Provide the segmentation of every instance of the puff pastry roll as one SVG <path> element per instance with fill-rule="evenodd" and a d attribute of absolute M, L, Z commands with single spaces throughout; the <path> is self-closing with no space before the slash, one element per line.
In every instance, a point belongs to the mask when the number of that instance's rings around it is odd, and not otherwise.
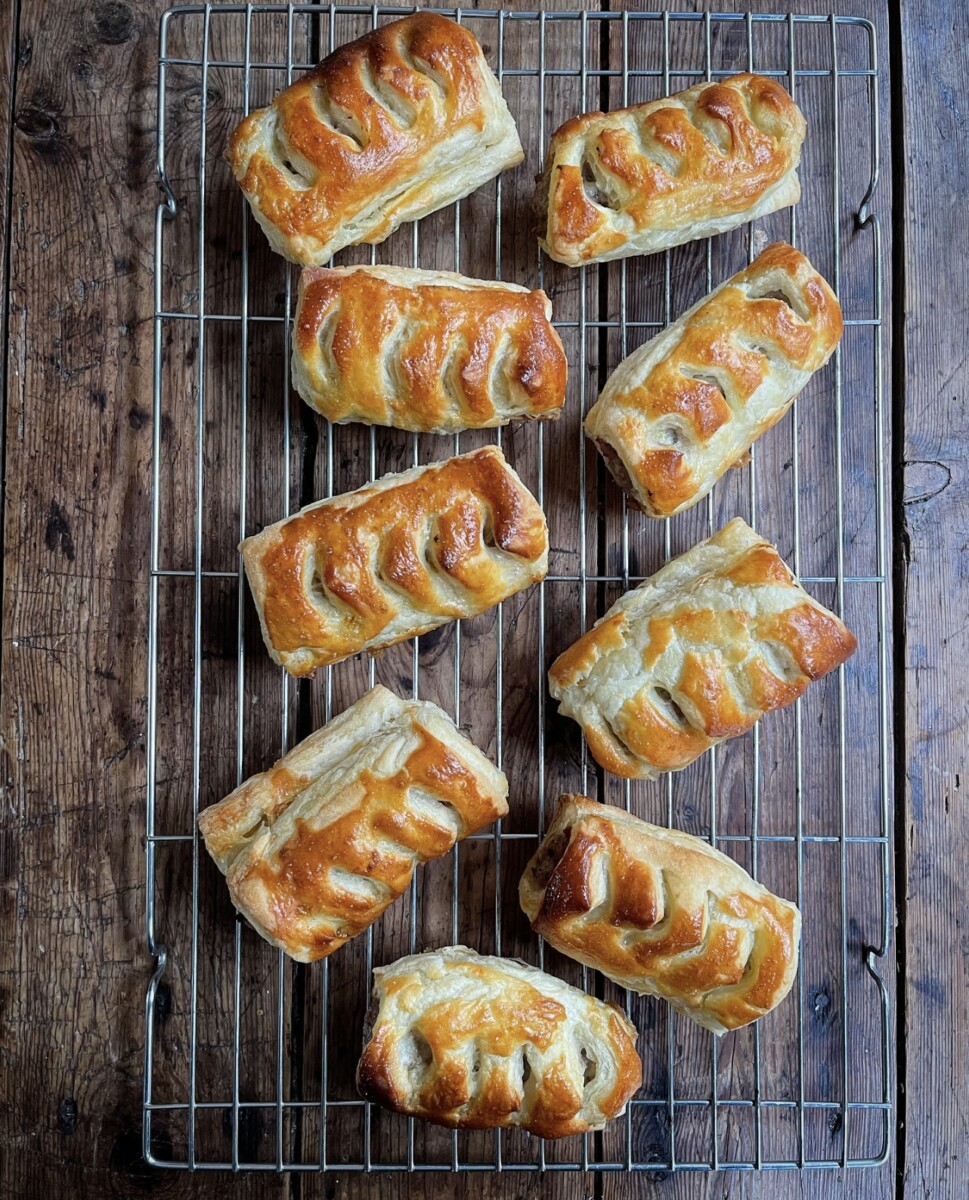
<path fill-rule="evenodd" d="M 624 777 L 655 778 L 659 773 L 682 769 L 717 742 L 745 733 L 766 712 L 793 703 L 813 681 L 845 662 L 856 649 L 856 640 L 840 619 L 808 595 L 774 548 L 737 517 L 712 537 L 673 559 L 635 589 L 625 593 L 589 631 L 556 659 L 549 672 L 550 691 L 563 713 L 580 723 L 593 755 L 603 768 Z"/>
<path fill-rule="evenodd" d="M 372 652 L 435 628 L 451 620 L 475 616 L 543 577 L 547 571 L 548 537 L 544 513 L 496 446 L 384 477 L 353 492 L 319 502 L 245 540 L 240 547 L 269 653 L 292 674 L 301 676 L 367 649 Z"/>
<path fill-rule="evenodd" d="M 552 135 L 535 199 L 544 231 L 540 243 L 552 259 L 573 266 L 655 252 L 722 232 L 799 201 L 797 169 L 806 128 L 804 116 L 780 84 L 757 74 L 741 74 L 716 82 L 704 82 L 675 95 L 606 114 L 595 111 L 570 120 Z"/>
<path fill-rule="evenodd" d="M 338 49 L 311 72 L 281 92 L 269 107 L 250 113 L 233 132 L 227 150 L 228 161 L 273 249 L 295 263 L 322 264 L 344 246 L 384 241 L 401 223 L 422 217 L 469 194 L 494 176 L 522 161 L 523 153 L 513 119 L 473 34 L 450 19 L 425 11 L 385 25 Z"/>
<path fill-rule="evenodd" d="M 565 399 L 567 365 L 563 347 L 551 323 L 551 306 L 545 293 L 511 284 L 473 280 L 453 273 L 389 267 L 354 267 L 338 269 L 310 268 L 301 273 L 293 343 L 293 381 L 304 401 L 334 423 L 360 422 L 422 432 L 450 432 L 503 425 L 515 418 L 557 417 Z"/>
<path fill-rule="evenodd" d="M 460 945 L 403 958 L 375 972 L 373 1004 L 368 1015 L 364 1049 L 357 1070 L 357 1086 L 365 1098 L 393 1110 L 454 1128 L 473 1129 L 516 1126 L 547 1139 L 598 1129 L 624 1111 L 627 1100 L 640 1086 L 643 1066 L 635 1049 L 636 1031 L 620 1010 L 519 961 L 479 955 Z"/>
<path fill-rule="evenodd" d="M 690 507 L 704 497 L 730 466 L 744 465 L 751 444 L 781 418 L 812 375 L 832 354 L 842 335 L 842 313 L 836 297 L 805 256 L 790 246 L 779 242 L 765 249 L 750 265 L 697 304 L 670 327 L 632 353 L 616 368 L 585 420 L 585 431 L 595 441 L 611 472 L 634 505 L 652 517 L 667 517 Z"/>
<path fill-rule="evenodd" d="M 208 851 L 226 877 L 233 903 L 263 937 L 300 962 L 322 959 L 367 928 L 407 889 L 417 864 L 446 855 L 457 841 L 506 814 L 507 780 L 478 749 L 460 734 L 443 710 L 428 702 L 405 701 L 379 685 L 330 723 L 300 743 L 268 771 L 250 778 L 222 801 L 200 813 L 199 824 Z"/>
<path fill-rule="evenodd" d="M 617 983 L 636 992 L 660 997 L 707 1029 L 719 1035 L 762 1017 L 784 999 L 794 982 L 798 966 L 800 915 L 795 905 L 772 894 L 732 860 L 697 837 L 637 819 L 621 809 L 575 795 L 562 796 L 558 812 L 520 881 L 520 902 L 534 929 L 559 951 L 602 972 Z"/>

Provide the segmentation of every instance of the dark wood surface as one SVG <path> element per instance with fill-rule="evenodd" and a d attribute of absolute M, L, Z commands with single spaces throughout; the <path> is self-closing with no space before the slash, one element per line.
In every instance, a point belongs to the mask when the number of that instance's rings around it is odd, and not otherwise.
<path fill-rule="evenodd" d="M 899 1099 L 905 1134 L 899 1150 L 906 1197 L 961 1196 L 969 1191 L 965 1094 L 969 1070 L 964 1030 L 969 1022 L 969 958 L 964 913 L 969 891 L 964 863 L 969 845 L 969 821 L 961 795 L 967 778 L 967 690 L 961 670 L 967 645 L 966 596 L 969 588 L 967 463 L 969 358 L 963 332 L 969 324 L 969 230 L 952 216 L 965 208 L 969 171 L 966 108 L 955 99 L 967 82 L 969 13 L 964 6 L 936 9 L 931 17 L 904 5 L 901 38 L 903 62 L 913 84 L 904 91 L 905 149 L 900 171 L 904 188 L 904 276 L 896 290 L 896 327 L 901 332 L 904 426 L 896 457 L 897 585 L 903 589 L 904 635 L 896 655 L 899 668 L 904 668 L 904 745 L 899 745 L 899 782 L 904 781 L 904 809 L 897 824 L 899 923 L 901 1070 L 905 1085 Z M 931 282 L 931 261 L 943 263 L 938 283 Z"/>
<path fill-rule="evenodd" d="M 150 471 L 156 47 L 159 3 L 22 1 L 0 6 L 0 221 L 4 291 L 2 723 L 4 818 L 0 832 L 0 1197 L 379 1195 L 392 1184 L 358 1177 L 197 1176 L 148 1170 L 141 1161 L 143 998 L 150 971 L 144 919 L 146 637 Z M 890 978 L 898 1020 L 898 1150 L 880 1170 L 851 1173 L 676 1175 L 648 1180 L 582 1176 L 412 1180 L 414 1195 L 601 1195 L 869 1197 L 899 1196 L 965 1195 L 966 961 L 961 933 L 967 829 L 959 795 L 965 773 L 965 688 L 958 683 L 958 653 L 965 641 L 966 415 L 965 51 L 969 21 L 957 5 L 911 5 L 893 26 L 879 4 L 858 2 L 835 10 L 869 14 L 879 26 L 885 150 L 879 209 L 889 239 L 894 191 L 895 275 L 885 274 L 895 305 L 895 663 L 901 670 L 895 697 L 899 984 Z M 194 400 L 175 365 L 199 354 L 191 328 L 165 348 L 172 403 L 164 463 L 173 489 L 161 531 L 166 563 L 192 564 Z M 231 570 L 238 511 L 219 478 L 238 478 L 236 429 L 206 424 L 207 524 L 206 568 Z M 261 761 L 280 734 L 274 710 L 257 705 L 247 718 L 244 761 L 236 762 L 234 707 L 214 705 L 207 713 L 205 773 L 212 790 Z M 235 670 L 236 592 L 216 580 L 206 596 L 205 683 L 218 696 Z M 247 1047 L 275 1040 L 275 960 L 246 935 Z M 166 688 L 183 687 L 192 652 L 190 591 L 170 584 L 159 599 L 167 629 L 184 628 L 164 649 Z M 491 938 L 489 857 L 464 848 L 459 868 L 480 889 L 460 901 L 459 933 L 483 946 Z M 186 141 L 170 126 L 171 176 L 184 199 L 198 170 L 187 138 L 202 101 L 197 79 L 172 79 Z M 173 728 L 158 751 L 168 773 L 165 812 L 174 820 L 192 810 L 184 728 Z M 269 325 L 251 356 L 250 393 L 279 399 L 283 375 L 282 340 Z M 192 307 L 193 231 L 175 221 L 165 302 Z M 206 928 L 216 932 L 202 972 L 231 960 L 233 929 L 227 902 L 210 878 L 203 891 Z M 223 1073 L 229 1010 L 213 1005 L 200 1013 L 200 1080 Z M 423 937 L 439 938 L 450 930 L 451 865 L 443 864 L 426 881 Z M 358 484 L 369 469 L 369 439 L 350 429 L 335 444 L 338 490 Z M 208 384 L 230 394 L 241 370 L 233 342 L 216 331 L 204 348 Z M 339 966 L 341 1012 L 359 1010 L 365 989 L 364 949 L 355 946 Z M 285 483 L 277 469 L 249 490 L 249 526 L 278 515 Z M 470 716 L 483 743 L 494 733 L 486 656 L 471 681 Z M 571 530 L 563 487 L 576 458 L 550 453 L 548 494 L 556 529 Z M 233 122 L 240 100 L 217 74 L 209 90 L 213 145 Z M 246 694 L 280 687 L 261 657 L 250 619 L 247 626 Z M 283 986 L 304 988 L 302 1030 L 307 1062 L 316 1054 L 314 977 L 293 973 Z M 206 296 L 210 311 L 227 302 L 234 270 L 209 255 Z M 388 955 L 407 946 L 407 905 L 377 936 L 374 953 Z M 272 306 L 282 277 L 254 238 L 252 268 Z M 282 428 L 279 406 L 250 425 L 250 461 Z M 214 204 L 207 212 L 210 239 L 239 231 L 239 208 Z M 366 669 L 356 663 L 337 678 L 334 701 L 341 705 L 367 686 Z M 506 737 L 506 768 L 524 779 L 535 773 L 534 756 Z M 410 450 L 406 441 L 380 440 L 376 469 L 392 470 Z M 476 210 L 466 208 L 461 269 L 474 274 Z M 537 698 L 523 693 L 505 722 L 535 726 Z M 533 643 L 538 613 L 528 604 L 516 611 L 516 640 Z M 575 320 L 579 292 L 563 282 L 555 295 L 557 316 Z M 290 504 L 323 485 L 324 477 L 301 480 L 297 457 L 291 474 Z M 494 640 L 493 617 L 463 631 L 465 650 Z M 177 1008 L 166 1020 L 173 1081 L 182 1045 Z M 398 681 L 410 664 L 403 653 L 380 660 L 378 678 Z M 575 535 L 560 538 L 557 571 L 575 572 Z M 506 230 L 510 254 L 530 237 L 525 213 Z M 565 744 L 567 766 L 555 786 L 576 783 L 576 745 Z M 527 930 L 509 925 L 501 949 L 521 950 Z M 453 634 L 421 651 L 451 662 Z M 546 587 L 547 602 L 567 612 L 577 598 Z M 604 538 L 614 542 L 618 513 L 606 509 Z M 506 685 L 533 668 L 513 658 Z M 293 402 L 293 430 L 313 434 Z M 568 112 L 576 99 L 565 90 L 553 102 Z M 644 564 L 654 560 L 650 547 L 631 545 Z M 172 961 L 170 981 L 177 996 L 179 963 Z M 592 283 L 585 303 L 599 309 Z M 179 867 L 161 874 L 176 885 Z"/>

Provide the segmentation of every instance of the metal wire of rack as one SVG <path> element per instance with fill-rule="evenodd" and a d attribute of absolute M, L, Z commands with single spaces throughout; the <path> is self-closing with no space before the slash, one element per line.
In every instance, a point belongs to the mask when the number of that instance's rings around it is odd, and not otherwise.
<path fill-rule="evenodd" d="M 261 658 L 234 542 L 303 501 L 345 489 L 348 471 L 375 478 L 391 441 L 396 466 L 428 461 L 479 443 L 357 430 L 351 437 L 303 413 L 290 395 L 288 368 L 293 270 L 268 260 L 242 200 L 212 152 L 218 135 L 345 39 L 415 9 L 379 5 L 221 4 L 176 6 L 160 22 L 157 170 L 163 195 L 155 222 L 153 448 L 148 706 L 147 941 L 156 965 L 146 995 L 144 1155 L 153 1166 L 199 1169 L 390 1171 L 772 1169 L 875 1166 L 891 1153 L 893 1012 L 883 962 L 891 952 L 890 689 L 886 515 L 882 233 L 874 204 L 880 171 L 876 29 L 864 18 L 804 15 L 440 10 L 473 26 L 520 122 L 535 116 L 531 150 L 541 161 L 549 132 L 574 111 L 624 105 L 748 68 L 779 78 L 815 115 L 816 183 L 798 207 L 767 221 L 771 232 L 821 255 L 846 311 L 846 334 L 825 387 L 834 391 L 831 418 L 795 409 L 720 502 L 713 494 L 692 525 L 677 518 L 643 534 L 583 441 L 580 419 L 614 363 L 678 312 L 683 288 L 709 290 L 726 268 L 714 238 L 690 261 L 673 253 L 570 273 L 521 248 L 518 177 L 499 178 L 481 200 L 455 204 L 445 233 L 432 217 L 363 254 L 478 273 L 547 287 L 573 365 L 569 421 L 492 434 L 529 467 L 552 528 L 572 510 L 574 543 L 554 551 L 550 574 L 523 605 L 501 605 L 486 626 L 414 642 L 391 659 L 396 684 L 443 701 L 506 770 L 529 764 L 523 817 L 468 840 L 435 875 L 414 876 L 400 926 L 368 932 L 359 946 L 307 969 L 291 963 L 231 917 L 195 831 L 197 812 L 389 671 L 388 657 L 296 685 Z M 756 729 L 740 750 L 717 748 L 702 766 L 648 787 L 602 778 L 574 731 L 562 731 L 545 700 L 547 660 L 661 561 L 717 527 L 721 502 L 761 527 L 774 511 L 793 568 L 866 635 L 868 643 L 819 702 L 799 701 L 778 735 Z M 756 877 L 781 878 L 807 916 L 801 974 L 784 1024 L 765 1042 L 759 1026 L 718 1043 L 650 1001 L 627 995 L 557 957 L 515 924 L 516 870 L 544 829 L 546 800 L 562 782 L 669 824 L 688 825 L 743 859 Z M 477 928 L 495 953 L 517 953 L 621 1004 L 643 1031 L 644 1089 L 606 1132 L 550 1146 L 517 1133 L 444 1134 L 374 1110 L 353 1094 L 346 1041 L 376 960 L 473 935 Z M 844 89 L 850 88 L 853 129 L 864 129 L 862 162 L 844 156 Z M 751 228 L 723 252 L 753 257 L 760 234 Z M 578 501 L 562 496 L 561 479 L 577 466 Z M 803 520 L 808 503 L 828 516 L 825 532 Z M 212 377 L 232 371 L 232 410 Z M 257 394 L 271 371 L 283 402 Z M 492 713 L 478 729 L 486 691 Z M 240 239 L 227 247 L 223 225 Z"/>

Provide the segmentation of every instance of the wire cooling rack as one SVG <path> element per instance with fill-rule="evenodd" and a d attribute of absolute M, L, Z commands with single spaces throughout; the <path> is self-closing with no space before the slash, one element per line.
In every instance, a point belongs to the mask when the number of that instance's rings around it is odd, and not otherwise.
<path fill-rule="evenodd" d="M 155 223 L 153 465 L 148 697 L 147 940 L 156 964 L 146 997 L 144 1156 L 153 1166 L 274 1170 L 636 1170 L 849 1167 L 879 1164 L 890 1152 L 892 1121 L 890 758 L 882 246 L 876 199 L 880 152 L 876 34 L 867 20 L 835 16 L 479 11 L 457 13 L 482 43 L 522 131 L 527 163 L 450 209 L 340 260 L 393 262 L 515 280 L 548 290 L 572 369 L 566 413 L 559 422 L 446 438 L 325 425 L 291 394 L 288 367 L 294 272 L 270 253 L 219 155 L 233 125 L 337 45 L 413 8 L 223 4 L 172 8 L 161 20 L 158 84 L 158 172 L 163 195 Z M 502 824 L 419 871 L 407 895 L 365 936 L 311 968 L 289 962 L 234 916 L 221 879 L 196 836 L 196 814 L 378 682 L 443 704 L 510 776 L 512 811 Z M 678 774 L 655 783 L 623 782 L 598 772 L 572 722 L 559 719 L 545 692 L 546 665 L 629 586 L 736 514 L 778 543 L 811 592 L 842 614 L 859 637 L 858 655 L 798 703 Z M 548 580 L 488 614 L 296 684 L 272 666 L 263 649 L 235 545 L 240 538 L 312 499 L 350 489 L 377 475 L 474 447 L 496 439 L 548 511 L 553 546 Z M 791 997 L 764 1021 L 719 1041 L 653 999 L 629 996 L 535 940 L 516 905 L 517 881 L 558 792 L 580 790 L 708 838 L 801 908 L 805 918 L 800 976 Z M 600 1134 L 546 1144 L 515 1131 L 453 1134 L 371 1108 L 358 1098 L 352 1081 L 373 964 L 452 941 L 523 958 L 624 1006 L 639 1029 L 645 1084 L 624 1115 Z M 581 417 L 618 361 L 776 237 L 798 243 L 838 290 L 846 313 L 846 335 L 833 361 L 754 451 L 752 464 L 721 482 L 704 505 L 665 523 L 630 513 L 581 433 Z M 735 233 L 656 256 L 572 271 L 538 255 L 527 201 L 551 131 L 576 112 L 635 103 L 749 68 L 780 79 L 809 116 L 800 205 Z"/>

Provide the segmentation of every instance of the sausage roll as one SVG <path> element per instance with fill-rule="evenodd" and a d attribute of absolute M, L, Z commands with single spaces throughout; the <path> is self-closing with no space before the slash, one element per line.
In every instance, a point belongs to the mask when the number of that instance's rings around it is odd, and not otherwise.
<path fill-rule="evenodd" d="M 641 1082 L 642 1064 L 635 1049 L 636 1031 L 621 1011 L 517 960 L 481 956 L 460 945 L 403 958 L 375 972 L 373 1004 L 368 1015 L 364 1049 L 357 1070 L 357 1085 L 364 1098 L 393 1110 L 454 1128 L 520 1127 L 545 1139 L 597 1130 L 620 1113 Z"/>
<path fill-rule="evenodd" d="M 617 368 L 587 416 L 584 427 L 632 503 L 651 517 L 668 517 L 699 502 L 730 466 L 744 465 L 751 444 L 782 417 L 811 376 L 831 356 L 842 334 L 842 313 L 835 295 L 802 253 L 779 242 L 765 249 L 751 264 L 697 304 L 670 327 L 628 356 Z"/>
<path fill-rule="evenodd" d="M 300 962 L 322 959 L 367 928 L 408 888 L 417 863 L 444 856 L 456 842 L 507 813 L 507 780 L 471 742 L 461 735 L 441 708 L 427 702 L 405 701 L 379 685 L 323 728 L 300 743 L 270 769 L 247 780 L 226 798 L 199 814 L 199 824 L 208 851 L 226 877 L 233 903 L 263 937 Z"/>
<path fill-rule="evenodd" d="M 563 713 L 580 723 L 595 759 L 607 770 L 624 777 L 655 778 L 659 773 L 682 769 L 715 743 L 747 732 L 765 712 L 793 703 L 813 681 L 845 662 L 856 649 L 856 640 L 840 619 L 809 596 L 773 547 L 737 517 L 712 537 L 672 560 L 639 586 L 623 595 L 596 625 L 555 660 L 549 674 L 550 691 Z"/>
<path fill-rule="evenodd" d="M 303 399 L 333 423 L 354 421 L 421 432 L 451 433 L 466 429 L 500 426 L 516 418 L 557 417 L 565 399 L 567 367 L 564 349 L 551 323 L 551 306 L 545 293 L 511 284 L 473 280 L 453 273 L 389 267 L 352 267 L 340 269 L 310 268 L 301 273 L 293 343 L 293 381 Z"/>
<path fill-rule="evenodd" d="M 475 616 L 543 577 L 547 571 L 548 537 L 544 513 L 496 446 L 384 477 L 357 490 L 319 502 L 245 540 L 240 547 L 269 654 L 293 675 L 306 675 L 323 665 L 335 663 L 366 649 L 372 652 L 428 631 L 451 620 Z"/>
<path fill-rule="evenodd" d="M 602 972 L 621 986 L 660 998 L 718 1035 L 762 1017 L 781 1002 L 793 985 L 798 965 L 800 914 L 794 904 L 774 896 L 736 863 L 705 842 L 686 833 L 649 824 L 616 807 L 597 803 L 583 796 L 563 795 L 556 817 L 520 879 L 520 902 L 535 931 L 561 952 Z"/>
<path fill-rule="evenodd" d="M 553 259 L 572 266 L 655 252 L 722 232 L 799 201 L 800 189 L 796 171 L 806 130 L 804 115 L 778 82 L 755 74 L 741 74 L 716 82 L 704 82 L 675 95 L 606 114 L 595 111 L 570 120 L 553 134 L 535 199 L 543 229 L 542 246 Z"/>
<path fill-rule="evenodd" d="M 295 263 L 322 264 L 344 246 L 384 241 L 402 222 L 418 219 L 459 199 L 524 158 L 513 119 L 472 32 L 434 12 L 422 12 L 381 27 L 338 49 L 309 73 L 284 90 L 269 107 L 250 113 L 233 132 L 227 150 L 228 161 L 273 249 Z"/>

